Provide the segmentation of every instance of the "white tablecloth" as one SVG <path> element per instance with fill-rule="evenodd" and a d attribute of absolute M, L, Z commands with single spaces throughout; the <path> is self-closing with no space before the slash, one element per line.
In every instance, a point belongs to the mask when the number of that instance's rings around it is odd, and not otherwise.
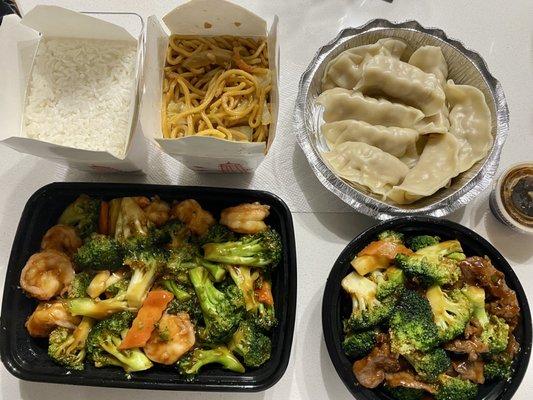
<path fill-rule="evenodd" d="M 502 155 L 500 170 L 512 163 L 532 159 L 533 142 L 531 96 L 533 92 L 533 30 L 532 26 L 533 2 L 526 0 L 504 2 L 496 0 L 465 0 L 443 1 L 419 0 L 394 0 L 392 4 L 379 0 L 269 0 L 258 1 L 234 0 L 269 20 L 276 14 L 280 17 L 279 40 L 281 51 L 280 113 L 277 137 L 269 155 L 253 176 L 196 175 L 154 148 L 150 155 L 150 167 L 145 176 L 100 176 L 72 170 L 32 156 L 23 155 L 0 146 L 0 265 L 6 266 L 18 221 L 26 200 L 40 187 L 53 181 L 109 181 L 140 182 L 186 185 L 190 184 L 252 188 L 272 191 L 282 197 L 293 211 L 298 255 L 298 301 L 295 335 L 289 367 L 280 382 L 267 392 L 256 394 L 220 394 L 155 392 L 99 388 L 75 387 L 18 381 L 0 366 L 0 399 L 50 400 L 65 399 L 218 399 L 348 399 L 352 398 L 336 375 L 326 350 L 321 331 L 321 302 L 325 280 L 334 261 L 348 241 L 374 221 L 351 210 L 322 187 L 310 170 L 303 154 L 295 144 L 295 133 L 291 124 L 299 78 L 318 48 L 332 39 L 341 28 L 360 25 L 374 18 L 384 18 L 396 21 L 415 19 L 425 26 L 440 27 L 451 37 L 459 39 L 468 47 L 476 50 L 485 58 L 490 70 L 503 85 L 511 113 L 510 134 Z M 488 210 L 487 190 L 468 206 L 451 215 L 451 219 L 475 230 L 494 244 L 512 264 L 532 303 L 533 299 L 533 254 L 532 239 L 514 233 L 497 222 Z M 26 12 L 39 3 L 54 4 L 82 11 L 134 11 L 145 17 L 153 14 L 162 16 L 179 2 L 156 0 L 91 0 L 57 0 L 53 1 L 19 0 L 21 11 Z M 530 399 L 533 391 L 533 371 L 530 370 L 514 398 L 523 400 Z M 3 288 L 3 272 L 0 284 Z"/>

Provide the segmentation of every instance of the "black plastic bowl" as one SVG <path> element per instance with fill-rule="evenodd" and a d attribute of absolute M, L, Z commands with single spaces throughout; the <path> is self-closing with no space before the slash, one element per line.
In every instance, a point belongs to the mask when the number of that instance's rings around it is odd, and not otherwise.
<path fill-rule="evenodd" d="M 276 196 L 267 192 L 233 189 L 147 185 L 88 183 L 53 183 L 40 189 L 28 200 L 22 215 L 13 245 L 6 276 L 2 306 L 0 338 L 0 355 L 7 370 L 20 379 L 35 381 L 95 386 L 176 390 L 213 391 L 262 391 L 275 384 L 285 372 L 290 356 L 295 318 L 296 296 L 296 260 L 294 234 L 291 214 L 284 202 Z M 53 363 L 47 355 L 47 340 L 30 338 L 24 326 L 25 321 L 33 311 L 37 303 L 23 294 L 19 286 L 20 271 L 30 256 L 39 249 L 40 241 L 46 230 L 55 224 L 63 209 L 81 193 L 105 199 L 117 197 L 142 195 L 147 196 L 157 195 L 166 200 L 196 199 L 203 207 L 216 215 L 221 209 L 242 203 L 258 201 L 271 207 L 267 222 L 280 233 L 283 244 L 283 258 L 273 275 L 273 293 L 277 306 L 276 310 L 279 323 L 272 332 L 273 349 L 271 359 L 260 368 L 247 370 L 244 374 L 229 372 L 216 367 L 206 368 L 191 382 L 179 375 L 176 368 L 157 366 L 149 370 L 132 374 L 129 380 L 120 368 L 96 368 L 88 363 L 85 370 L 80 372 L 69 372 L 64 368 Z"/>
<path fill-rule="evenodd" d="M 357 253 L 370 242 L 374 240 L 381 231 L 391 229 L 410 235 L 419 235 L 424 234 L 437 235 L 445 240 L 456 239 L 460 241 L 467 256 L 488 256 L 495 267 L 504 273 L 508 286 L 516 292 L 521 311 L 521 321 L 515 332 L 516 339 L 520 343 L 521 349 L 515 360 L 515 370 L 509 382 L 498 382 L 481 385 L 479 389 L 478 399 L 489 400 L 506 400 L 511 399 L 521 382 L 525 374 L 530 356 L 532 339 L 532 325 L 531 316 L 525 293 L 517 277 L 504 257 L 487 241 L 479 235 L 466 227 L 446 220 L 429 217 L 405 217 L 384 222 L 370 228 L 359 235 L 348 244 L 336 261 L 328 278 L 325 288 L 322 307 L 322 320 L 325 340 L 330 357 L 338 374 L 343 382 L 356 399 L 373 400 L 392 399 L 381 389 L 367 389 L 358 384 L 352 372 L 352 364 L 342 351 L 341 344 L 343 336 L 342 320 L 349 315 L 351 308 L 351 301 L 344 295 L 341 285 L 341 281 L 352 269 L 350 262 Z"/>

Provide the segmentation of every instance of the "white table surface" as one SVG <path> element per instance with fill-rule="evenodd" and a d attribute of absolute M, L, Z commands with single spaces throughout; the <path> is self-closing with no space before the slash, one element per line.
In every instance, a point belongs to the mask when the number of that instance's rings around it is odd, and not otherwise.
<path fill-rule="evenodd" d="M 467 47 L 477 50 L 485 59 L 491 71 L 502 83 L 511 112 L 510 134 L 502 155 L 500 170 L 513 163 L 532 159 L 533 144 L 531 96 L 533 92 L 533 2 L 526 0 L 503 1 L 493 0 L 465 0 L 443 1 L 419 0 L 396 0 L 391 4 L 378 0 L 268 0 L 258 1 L 234 0 L 268 19 L 276 14 L 280 17 L 279 42 L 281 47 L 280 118 L 277 137 L 272 152 L 282 152 L 281 162 L 266 163 L 251 177 L 199 175 L 183 170 L 174 160 L 159 155 L 145 176 L 99 176 L 71 170 L 31 156 L 20 154 L 5 147 L 0 148 L 0 266 L 6 266 L 18 221 L 26 200 L 41 186 L 56 180 L 147 182 L 180 184 L 195 183 L 206 185 L 260 188 L 283 193 L 293 212 L 298 258 L 298 301 L 295 334 L 289 366 L 283 378 L 272 388 L 263 393 L 252 394 L 183 393 L 66 386 L 18 381 L 0 366 L 0 398 L 34 400 L 79 399 L 220 399 L 331 399 L 340 400 L 352 398 L 337 376 L 327 353 L 321 330 L 321 302 L 325 280 L 332 264 L 347 242 L 375 221 L 353 212 L 323 188 L 311 172 L 303 155 L 295 145 L 291 119 L 299 77 L 320 45 L 327 43 L 344 27 L 360 25 L 373 18 L 384 18 L 397 21 L 415 19 L 423 25 L 442 28 L 451 37 L 460 39 Z M 533 305 L 533 238 L 514 233 L 496 221 L 488 209 L 488 190 L 473 202 L 448 218 L 473 229 L 493 243 L 512 264 Z M 145 17 L 153 14 L 162 16 L 179 1 L 147 0 L 54 0 L 50 1 L 18 0 L 23 13 L 39 3 L 54 4 L 82 11 L 134 11 Z M 533 373 L 531 369 L 513 398 L 525 400 L 533 396 Z M 285 179 L 287 167 L 295 170 L 294 178 Z M 3 288 L 4 272 L 0 284 Z"/>

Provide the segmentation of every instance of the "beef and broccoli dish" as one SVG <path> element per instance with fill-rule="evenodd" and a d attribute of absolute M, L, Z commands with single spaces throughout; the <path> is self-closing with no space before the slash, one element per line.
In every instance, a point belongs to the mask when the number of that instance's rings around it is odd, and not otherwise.
<path fill-rule="evenodd" d="M 357 254 L 351 263 L 354 270 L 343 279 L 341 284 L 351 305 L 349 314 L 344 321 L 343 351 L 353 363 L 353 373 L 361 386 L 373 389 L 381 386 L 391 397 L 400 400 L 434 399 L 439 400 L 468 400 L 476 398 L 479 385 L 489 381 L 510 379 L 513 361 L 520 348 L 513 333 L 518 324 L 520 310 L 515 292 L 507 286 L 503 273 L 495 268 L 487 257 L 467 256 L 458 240 L 441 240 L 438 236 L 425 235 L 408 237 L 396 231 L 384 231 Z"/>

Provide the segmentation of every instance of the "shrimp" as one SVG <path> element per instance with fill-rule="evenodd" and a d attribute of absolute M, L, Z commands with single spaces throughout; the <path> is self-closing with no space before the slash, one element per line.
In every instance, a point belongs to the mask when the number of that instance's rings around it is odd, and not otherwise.
<path fill-rule="evenodd" d="M 75 274 L 72 263 L 67 255 L 59 251 L 51 249 L 47 249 L 35 254 L 31 256 L 22 270 L 20 280 L 20 286 L 27 294 L 40 300 L 47 300 L 66 291 L 73 279 Z"/>
<path fill-rule="evenodd" d="M 169 218 L 170 207 L 168 203 L 159 199 L 160 198 L 155 198 L 144 210 L 148 218 L 152 223 L 158 227 L 161 226 L 167 222 Z"/>
<path fill-rule="evenodd" d="M 47 337 L 55 327 L 62 327 L 70 329 L 75 329 L 80 322 L 82 318 L 73 316 L 70 314 L 61 301 L 55 301 L 57 302 L 40 303 L 32 314 L 25 323 L 25 326 L 31 337 Z"/>
<path fill-rule="evenodd" d="M 268 226 L 262 221 L 269 216 L 269 206 L 256 202 L 252 203 L 242 204 L 237 206 L 224 209 L 221 213 L 220 223 L 228 227 L 232 230 L 238 233 L 249 234 L 254 234 L 266 230 Z"/>
<path fill-rule="evenodd" d="M 50 249 L 57 250 L 66 254 L 71 257 L 82 244 L 82 241 L 73 227 L 59 224 L 52 227 L 45 234 L 41 242 L 41 249 L 45 250 Z"/>
<path fill-rule="evenodd" d="M 171 213 L 172 216 L 178 218 L 181 222 L 185 223 L 192 233 L 200 236 L 204 235 L 211 226 L 215 225 L 216 222 L 211 213 L 203 209 L 197 201 L 193 199 L 187 199 L 173 206 Z"/>
<path fill-rule="evenodd" d="M 143 209 L 144 209 L 150 205 L 150 199 L 144 196 L 135 196 L 131 198 L 137 203 L 137 205 Z"/>
<path fill-rule="evenodd" d="M 168 365 L 176 363 L 179 358 L 193 347 L 195 343 L 195 334 L 194 327 L 187 313 L 182 312 L 175 315 L 168 314 L 164 314 L 157 325 L 147 343 L 143 348 L 144 352 L 149 359 L 157 363 Z"/>

